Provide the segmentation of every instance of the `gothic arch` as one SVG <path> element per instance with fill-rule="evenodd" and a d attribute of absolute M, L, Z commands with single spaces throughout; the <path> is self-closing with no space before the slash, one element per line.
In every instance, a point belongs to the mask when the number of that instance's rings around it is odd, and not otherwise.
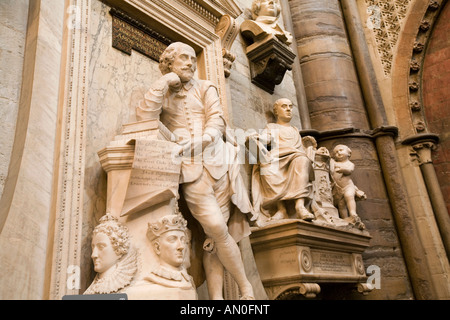
<path fill-rule="evenodd" d="M 422 97 L 421 78 L 423 70 L 423 65 L 426 51 L 435 22 L 447 0 L 418 0 L 412 3 L 405 21 L 398 43 L 392 67 L 392 88 L 393 106 L 401 140 L 417 135 L 422 135 L 429 134 L 424 117 Z M 436 137 L 429 137 L 432 138 L 436 140 Z"/>

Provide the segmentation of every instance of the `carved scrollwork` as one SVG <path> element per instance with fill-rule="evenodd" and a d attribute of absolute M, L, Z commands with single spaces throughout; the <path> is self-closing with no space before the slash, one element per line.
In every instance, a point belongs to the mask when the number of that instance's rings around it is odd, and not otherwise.
<path fill-rule="evenodd" d="M 300 255 L 300 260 L 302 269 L 306 272 L 310 272 L 312 269 L 312 265 L 313 265 L 312 261 L 312 257 L 310 251 L 308 250 L 303 250 Z"/>
<path fill-rule="evenodd" d="M 365 270 L 363 261 L 361 255 L 355 255 L 354 258 L 354 262 L 356 270 L 360 275 L 364 275 L 365 274 Z"/>

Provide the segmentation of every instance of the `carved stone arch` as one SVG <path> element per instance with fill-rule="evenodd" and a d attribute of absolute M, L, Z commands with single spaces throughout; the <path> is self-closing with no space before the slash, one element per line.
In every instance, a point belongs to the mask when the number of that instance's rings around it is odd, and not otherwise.
<path fill-rule="evenodd" d="M 397 43 L 397 47 L 392 66 L 392 88 L 393 106 L 399 130 L 400 139 L 402 140 L 408 137 L 427 132 L 423 115 L 421 87 L 421 77 L 423 69 L 424 57 L 433 27 L 441 9 L 446 0 L 417 0 L 412 3 L 409 9 L 409 13 L 405 18 L 403 29 Z"/>

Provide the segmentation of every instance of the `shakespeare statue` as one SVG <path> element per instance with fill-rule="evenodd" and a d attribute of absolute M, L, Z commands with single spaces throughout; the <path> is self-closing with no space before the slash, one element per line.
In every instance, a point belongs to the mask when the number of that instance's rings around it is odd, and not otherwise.
<path fill-rule="evenodd" d="M 203 261 L 210 299 L 223 299 L 223 273 L 225 268 L 236 281 L 243 299 L 254 299 L 253 288 L 246 276 L 240 251 L 237 242 L 250 233 L 247 214 L 253 214 L 251 203 L 239 172 L 239 164 L 237 160 L 238 145 L 225 141 L 226 124 L 217 88 L 211 81 L 193 79 L 197 64 L 196 51 L 190 46 L 179 41 L 170 45 L 163 53 L 160 60 L 160 69 L 163 75 L 159 80 L 154 83 L 137 109 L 137 120 L 158 119 L 179 138 L 177 142 L 182 149 L 181 175 L 180 180 L 182 194 L 191 214 L 201 225 L 207 237 Z M 239 210 L 232 210 L 232 204 Z"/>

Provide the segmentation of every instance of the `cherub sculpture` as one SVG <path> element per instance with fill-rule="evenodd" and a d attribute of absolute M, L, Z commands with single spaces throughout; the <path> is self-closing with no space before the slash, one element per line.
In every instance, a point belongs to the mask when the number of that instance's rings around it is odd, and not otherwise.
<path fill-rule="evenodd" d="M 333 197 L 339 211 L 340 217 L 349 221 L 359 228 L 364 229 L 365 227 L 356 211 L 356 200 L 362 200 L 366 199 L 365 193 L 357 188 L 350 177 L 354 170 L 354 164 L 349 160 L 352 152 L 348 146 L 342 145 L 337 145 L 333 150 L 333 156 L 330 162 L 330 170 L 333 183 Z"/>

